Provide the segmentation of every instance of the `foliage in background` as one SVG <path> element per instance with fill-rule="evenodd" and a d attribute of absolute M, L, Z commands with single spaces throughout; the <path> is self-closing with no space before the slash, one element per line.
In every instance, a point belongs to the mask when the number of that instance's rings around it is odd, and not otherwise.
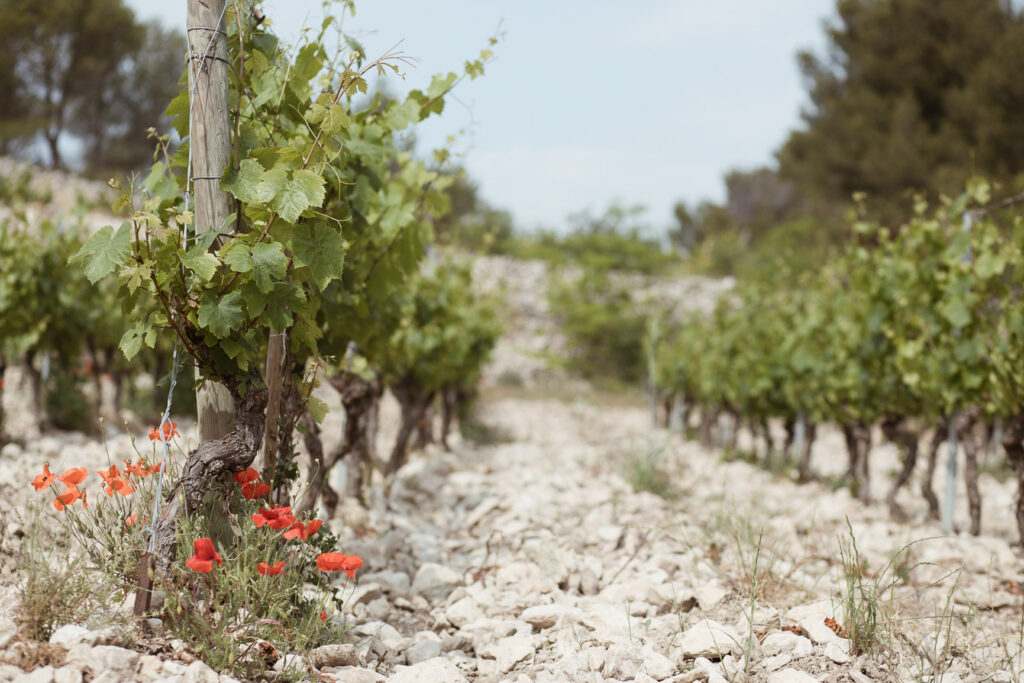
<path fill-rule="evenodd" d="M 568 275 L 551 277 L 548 290 L 548 300 L 551 311 L 566 338 L 568 355 L 565 361 L 568 368 L 589 379 L 608 378 L 627 383 L 637 383 L 644 378 L 645 366 L 643 342 L 645 336 L 647 314 L 636 304 L 634 292 L 634 285 L 610 273 L 595 269 L 586 269 L 575 277 Z"/>
<path fill-rule="evenodd" d="M 5 95 L 0 106 L 0 152 L 38 160 L 42 148 L 51 167 L 65 166 L 64 152 L 69 138 L 77 140 L 84 147 L 80 164 L 88 173 L 102 177 L 140 169 L 153 158 L 147 131 L 151 126 L 166 133 L 167 122 L 160 123 L 162 111 L 175 92 L 185 53 L 185 42 L 180 31 L 169 31 L 153 23 L 140 23 L 122 0 L 54 0 L 46 2 L 10 0 L 0 5 L 0 85 Z"/>

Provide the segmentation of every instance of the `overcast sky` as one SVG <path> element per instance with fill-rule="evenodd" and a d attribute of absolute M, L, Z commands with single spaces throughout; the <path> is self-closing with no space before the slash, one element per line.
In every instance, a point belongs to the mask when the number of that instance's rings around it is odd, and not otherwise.
<path fill-rule="evenodd" d="M 832 14 L 833 0 L 639 0 L 631 4 L 606 0 L 430 0 L 361 0 L 355 18 L 346 18 L 345 29 L 361 40 L 372 58 L 401 40 L 404 52 L 421 60 L 402 80 L 390 78 L 393 93 L 426 86 L 435 72 L 459 71 L 464 61 L 475 56 L 499 27 L 504 34 L 485 77 L 460 85 L 443 116 L 425 127 L 419 137 L 422 149 L 442 144 L 448 135 L 463 132 L 455 146 L 487 202 L 511 210 L 519 228 L 564 228 L 566 214 L 586 208 L 599 214 L 611 201 L 648 206 L 648 220 L 658 233 L 671 225 L 674 202 L 723 198 L 725 171 L 768 164 L 789 130 L 799 125 L 799 113 L 806 100 L 795 58 L 798 49 L 824 50 L 823 20 Z M 263 6 L 282 37 L 294 41 L 303 24 L 318 26 L 323 13 L 319 0 L 267 0 Z M 127 0 L 140 16 L 184 27 L 187 0 Z"/>

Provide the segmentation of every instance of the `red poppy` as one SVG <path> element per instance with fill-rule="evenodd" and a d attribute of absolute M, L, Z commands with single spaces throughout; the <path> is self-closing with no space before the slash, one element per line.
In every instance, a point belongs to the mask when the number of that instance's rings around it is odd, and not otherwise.
<path fill-rule="evenodd" d="M 254 500 L 262 497 L 271 491 L 271 487 L 263 482 L 245 483 L 241 488 L 243 496 L 249 500 Z"/>
<path fill-rule="evenodd" d="M 56 475 L 50 472 L 48 468 L 48 464 L 44 464 L 43 469 L 43 473 L 36 476 L 32 481 L 32 485 L 36 491 L 42 490 L 52 485 L 56 479 Z"/>
<path fill-rule="evenodd" d="M 320 619 L 323 621 L 326 621 L 328 617 L 325 611 L 322 611 L 320 615 Z"/>
<path fill-rule="evenodd" d="M 160 430 L 151 428 L 149 434 L 149 439 L 152 441 L 157 440 L 168 441 L 176 436 L 180 436 L 176 428 L 177 424 L 173 422 L 165 422 Z"/>
<path fill-rule="evenodd" d="M 199 538 L 194 541 L 194 555 L 186 561 L 186 566 L 198 572 L 208 573 L 212 570 L 214 560 L 219 567 L 222 563 L 221 556 L 215 550 L 211 538 Z"/>
<path fill-rule="evenodd" d="M 103 488 L 108 496 L 113 496 L 115 491 L 121 495 L 126 496 L 134 492 L 135 490 L 127 480 L 122 477 L 116 466 L 112 466 L 107 470 L 98 470 L 105 483 Z"/>
<path fill-rule="evenodd" d="M 257 513 L 252 515 L 252 519 L 258 528 L 266 525 L 273 529 L 278 530 L 287 528 L 293 524 L 296 519 L 294 515 L 290 514 L 290 506 L 276 507 L 272 507 L 265 509 L 260 509 Z"/>
<path fill-rule="evenodd" d="M 363 562 L 362 557 L 351 555 L 347 555 L 340 553 L 322 553 L 317 558 L 317 568 L 321 571 L 328 572 L 340 570 L 344 572 L 351 578 L 355 578 L 355 571 L 361 567 Z"/>
<path fill-rule="evenodd" d="M 259 479 L 260 475 L 258 471 L 251 467 L 250 467 L 245 470 L 234 474 L 234 480 L 241 484 L 247 484 Z"/>
<path fill-rule="evenodd" d="M 138 522 L 138 514 L 133 514 L 125 520 L 125 526 L 130 527 Z"/>
<path fill-rule="evenodd" d="M 316 519 L 305 523 L 301 522 L 295 522 L 288 530 L 284 532 L 283 537 L 287 539 L 299 538 L 303 541 L 307 540 L 309 536 L 313 535 L 319 530 L 323 523 L 322 520 Z"/>
<path fill-rule="evenodd" d="M 139 463 L 135 464 L 132 463 L 128 460 L 123 460 L 124 464 L 124 471 L 126 475 L 130 473 L 138 477 L 143 478 L 148 476 L 157 470 L 153 469 L 140 459 Z"/>
<path fill-rule="evenodd" d="M 62 511 L 67 507 L 71 506 L 74 502 L 80 498 L 83 500 L 83 507 L 86 507 L 85 493 L 77 488 L 75 485 L 70 485 L 60 494 L 54 499 L 53 504 L 58 511 Z"/>
<path fill-rule="evenodd" d="M 70 487 L 77 487 L 77 485 L 83 482 L 87 475 L 87 471 L 86 468 L 70 468 L 59 477 L 61 481 Z"/>
<path fill-rule="evenodd" d="M 258 574 L 263 575 L 277 575 L 282 574 L 285 561 L 280 561 L 273 565 L 263 562 L 258 563 L 257 570 Z"/>

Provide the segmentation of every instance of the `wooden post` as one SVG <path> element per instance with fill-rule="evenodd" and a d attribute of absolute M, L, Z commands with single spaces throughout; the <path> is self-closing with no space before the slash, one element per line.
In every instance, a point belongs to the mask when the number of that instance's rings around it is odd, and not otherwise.
<path fill-rule="evenodd" d="M 232 149 L 229 101 L 229 73 L 225 10 L 227 0 L 188 0 L 187 20 L 189 53 L 189 85 L 191 96 L 190 139 L 192 163 L 195 233 L 220 229 L 232 213 L 232 201 L 230 195 L 220 189 L 220 178 L 230 162 Z M 221 385 L 208 382 L 197 394 L 198 424 L 201 442 L 222 438 L 232 430 L 234 422 L 234 403 L 227 389 Z"/>
<path fill-rule="evenodd" d="M 263 479 L 272 485 L 277 463 L 278 429 L 278 419 L 280 415 L 280 405 L 282 382 L 282 366 L 285 353 L 286 333 L 271 332 L 269 336 L 266 369 L 266 384 L 268 392 L 264 438 Z"/>

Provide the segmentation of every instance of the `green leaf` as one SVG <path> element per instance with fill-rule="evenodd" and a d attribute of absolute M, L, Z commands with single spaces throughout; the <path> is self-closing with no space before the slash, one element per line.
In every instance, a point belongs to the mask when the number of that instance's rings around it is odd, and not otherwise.
<path fill-rule="evenodd" d="M 288 259 L 284 252 L 281 244 L 277 242 L 263 242 L 253 246 L 251 252 L 254 279 L 261 292 L 268 293 L 273 289 L 275 281 L 283 279 L 287 272 Z"/>
<path fill-rule="evenodd" d="M 235 272 L 240 273 L 250 272 L 253 268 L 254 264 L 249 247 L 243 243 L 235 241 L 231 243 L 227 246 L 222 254 L 223 261 L 227 265 Z"/>
<path fill-rule="evenodd" d="M 329 411 L 327 404 L 323 401 L 315 396 L 310 396 L 309 398 L 308 409 L 311 415 L 318 424 L 322 424 Z"/>
<path fill-rule="evenodd" d="M 122 336 L 118 346 L 128 361 L 132 360 L 142 348 L 144 338 L 140 323 L 126 330 Z"/>
<path fill-rule="evenodd" d="M 292 243 L 292 250 L 295 263 L 301 267 L 308 267 L 319 290 L 323 291 L 331 281 L 341 277 L 343 271 L 346 252 L 345 244 L 340 234 L 328 224 L 319 223 L 304 223 L 297 226 Z"/>
<path fill-rule="evenodd" d="M 189 97 L 188 88 L 185 87 L 172 99 L 164 113 L 164 117 L 171 119 L 172 124 L 181 139 L 188 137 L 190 124 L 189 117 Z"/>
<path fill-rule="evenodd" d="M 322 206 L 325 196 L 324 181 L 323 177 L 308 170 L 298 170 L 293 173 L 291 182 L 286 183 L 284 188 L 277 193 L 272 204 L 272 208 L 279 213 L 284 220 L 290 223 L 295 223 L 304 210 L 312 206 L 318 208 Z"/>
<path fill-rule="evenodd" d="M 181 256 L 181 260 L 184 265 L 195 273 L 200 279 L 204 283 L 210 280 L 215 274 L 220 264 L 220 262 L 215 255 L 198 246 L 192 248 Z"/>
<path fill-rule="evenodd" d="M 131 234 L 131 224 L 125 221 L 115 233 L 112 226 L 106 226 L 94 234 L 86 241 L 78 252 L 71 257 L 70 261 L 80 258 L 84 259 L 84 271 L 87 278 L 93 284 L 113 272 L 130 256 Z"/>
<path fill-rule="evenodd" d="M 962 299 L 953 299 L 952 300 L 944 302 L 938 307 L 940 314 L 951 324 L 956 328 L 963 328 L 970 322 L 971 318 L 970 312 Z"/>
<path fill-rule="evenodd" d="M 319 124 L 320 128 L 324 135 L 331 136 L 335 135 L 343 128 L 347 127 L 350 123 L 350 119 L 344 107 L 338 104 L 331 104 L 327 106 L 319 104 L 314 104 L 307 119 L 310 124 Z"/>
<path fill-rule="evenodd" d="M 215 298 L 211 292 L 205 292 L 202 297 L 198 314 L 199 325 L 207 329 L 218 338 L 225 338 L 233 331 L 242 327 L 245 321 L 242 308 L 241 295 L 236 289 L 219 298 Z"/>
<path fill-rule="evenodd" d="M 278 167 L 264 173 L 255 189 L 255 201 L 262 203 L 270 203 L 275 197 L 284 192 L 288 184 L 287 171 Z"/>
<path fill-rule="evenodd" d="M 269 201 L 261 198 L 259 190 L 261 181 L 266 172 L 259 162 L 251 159 L 246 159 L 241 161 L 239 170 L 230 169 L 225 173 L 221 183 L 221 188 L 230 193 L 239 200 L 246 203 L 255 203 Z"/>
<path fill-rule="evenodd" d="M 420 120 L 420 104 L 411 98 L 401 104 L 393 103 L 386 113 L 386 124 L 395 131 L 400 131 L 412 124 Z"/>

